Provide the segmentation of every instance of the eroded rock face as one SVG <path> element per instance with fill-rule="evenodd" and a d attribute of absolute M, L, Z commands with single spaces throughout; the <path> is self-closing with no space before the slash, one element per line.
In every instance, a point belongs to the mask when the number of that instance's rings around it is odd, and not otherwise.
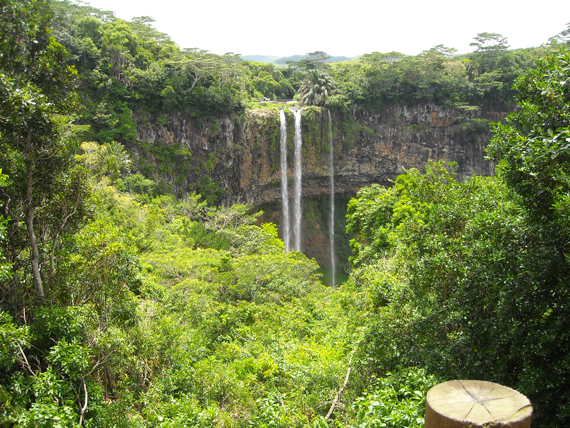
<path fill-rule="evenodd" d="M 489 131 L 481 132 L 470 128 L 470 121 L 463 118 L 459 111 L 447 109 L 433 105 L 424 105 L 413 108 L 393 107 L 378 113 L 358 109 L 353 112 L 357 122 L 374 131 L 373 135 L 363 131 L 351 150 L 343 150 L 337 154 L 339 160 L 336 173 L 339 192 L 349 193 L 369 184 L 378 183 L 387 185 L 406 169 L 416 168 L 423 170 L 428 160 L 444 160 L 458 162 L 457 174 L 460 181 L 473 174 L 490 175 L 494 174 L 494 165 L 484 160 L 486 147 L 490 136 Z"/>
<path fill-rule="evenodd" d="M 376 113 L 357 107 L 348 118 L 332 112 L 335 184 L 335 194 L 355 195 L 361 187 L 376 183 L 389 186 L 398 175 L 411 168 L 423 170 L 428 160 L 444 160 L 457 162 L 457 176 L 461 181 L 474 174 L 489 175 L 494 174 L 494 164 L 484 160 L 485 151 L 490 135 L 484 119 L 499 121 L 508 113 L 498 111 L 488 113 L 486 117 L 467 117 L 460 111 L 430 104 L 413 107 L 393 106 Z M 175 183 L 179 194 L 200 189 L 198 184 L 206 175 L 225 191 L 221 203 L 228 206 L 237 203 L 245 203 L 255 206 L 281 201 L 281 185 L 279 133 L 279 111 L 250 110 L 243 117 L 237 118 L 227 116 L 207 121 L 199 121 L 181 114 L 172 114 L 159 119 L 136 115 L 138 140 L 154 146 L 179 144 L 190 149 L 192 166 L 184 183 Z M 328 139 L 328 116 L 325 110 L 312 107 L 303 110 L 303 150 L 302 154 L 303 186 L 303 197 L 328 195 L 330 191 Z M 321 266 L 329 265 L 328 231 L 315 219 L 309 222 L 304 219 L 302 250 L 308 257 L 315 257 Z M 286 111 L 288 126 L 288 170 L 290 199 L 293 186 L 293 116 Z M 276 214 L 264 219 L 279 224 L 281 210 L 277 209 Z M 143 156 L 134 145 L 133 157 Z M 164 180 L 174 182 L 173 178 L 166 176 Z M 158 164 L 155 171 L 161 171 Z"/>
<path fill-rule="evenodd" d="M 340 115 L 333 113 L 333 133 L 336 192 L 341 193 L 356 193 L 361 187 L 376 183 L 387 185 L 406 169 L 416 168 L 423 170 L 428 160 L 445 160 L 458 162 L 457 174 L 460 181 L 473 174 L 491 175 L 495 172 L 493 163 L 483 160 L 490 133 L 481 128 L 481 118 L 466 119 L 461 111 L 428 104 L 414 107 L 396 106 L 376 112 L 355 108 L 350 119 L 341 119 Z M 222 204 L 246 203 L 254 206 L 280 200 L 279 115 L 277 111 L 250 110 L 241 118 L 224 117 L 199 123 L 194 119 L 178 114 L 169 115 L 165 123 L 159 123 L 151 118 L 137 117 L 138 140 L 153 144 L 180 144 L 192 149 L 195 168 L 187 180 L 188 189 L 206 173 L 225 191 Z M 329 192 L 329 171 L 326 133 L 328 128 L 325 110 L 312 108 L 303 111 L 303 196 L 325 195 Z M 293 157 L 292 141 L 288 143 L 288 175 L 292 181 Z M 488 115 L 491 120 L 501 120 L 507 113 L 493 112 Z M 288 119 L 289 140 L 292 140 L 293 126 L 292 120 Z M 204 167 L 208 160 L 212 161 L 208 168 Z"/>

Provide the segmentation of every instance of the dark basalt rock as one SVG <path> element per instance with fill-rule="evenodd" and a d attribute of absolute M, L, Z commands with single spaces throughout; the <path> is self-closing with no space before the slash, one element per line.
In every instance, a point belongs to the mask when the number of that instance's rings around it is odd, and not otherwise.
<path fill-rule="evenodd" d="M 351 118 L 365 129 L 349 145 L 345 144 L 346 136 L 340 131 L 333 132 L 335 139 L 335 180 L 337 193 L 356 193 L 359 188 L 375 183 L 388 185 L 405 170 L 413 168 L 423 169 L 428 160 L 445 160 L 458 162 L 457 175 L 461 181 L 474 174 L 494 175 L 494 164 L 484 160 L 486 147 L 491 133 L 487 130 L 469 131 L 469 122 L 459 110 L 428 104 L 413 107 L 397 106 L 385 108 L 378 113 L 355 107 Z M 277 111 L 249 110 L 239 122 L 229 116 L 198 123 L 195 119 L 178 114 L 168 115 L 166 124 L 160 124 L 150 118 L 138 118 L 138 140 L 153 144 L 182 144 L 191 149 L 197 166 L 207 160 L 212 152 L 218 161 L 209 175 L 226 190 L 222 204 L 247 203 L 253 206 L 281 200 L 278 140 L 273 135 L 278 128 L 279 117 Z M 317 148 L 304 135 L 303 168 L 303 196 L 315 196 L 329 194 L 328 153 Z M 489 112 L 488 117 L 495 121 L 505 117 L 508 112 Z M 192 173 L 188 180 L 189 185 L 198 180 L 204 171 Z M 316 127 L 326 127 L 326 120 L 319 120 Z M 291 150 L 288 166 L 291 171 L 293 162 Z M 338 124 L 340 117 L 333 112 L 333 121 Z M 327 131 L 316 129 L 322 133 Z"/>
<path fill-rule="evenodd" d="M 498 121 L 505 117 L 509 112 L 490 111 L 482 118 L 477 112 L 470 117 L 463 111 L 430 104 L 411 107 L 392 106 L 374 112 L 356 106 L 348 118 L 332 111 L 336 194 L 354 195 L 362 187 L 377 183 L 389 187 L 398 175 L 411 168 L 423 170 L 428 160 L 444 160 L 457 162 L 457 178 L 462 181 L 474 174 L 489 176 L 494 174 L 495 164 L 485 160 L 485 149 L 491 135 L 483 119 Z M 249 110 L 241 118 L 227 117 L 200 121 L 178 113 L 163 117 L 161 124 L 156 118 L 133 115 L 137 121 L 138 140 L 153 145 L 182 145 L 191 149 L 193 169 L 183 183 L 173 183 L 179 195 L 197 189 L 196 184 L 206 174 L 225 191 L 221 204 L 229 206 L 238 202 L 255 206 L 281 201 L 279 133 L 279 111 Z M 303 197 L 328 195 L 330 191 L 328 150 L 326 146 L 328 126 L 325 109 L 311 108 L 303 110 Z M 288 152 L 288 166 L 292 198 L 293 146 L 291 140 Z M 136 144 L 133 148 L 135 161 L 139 155 Z M 293 127 L 292 120 L 288 128 L 292 140 Z M 354 131 L 347 131 L 347 120 Z M 168 182 L 173 177 L 161 177 Z M 308 242 L 302 246 L 308 248 Z"/>

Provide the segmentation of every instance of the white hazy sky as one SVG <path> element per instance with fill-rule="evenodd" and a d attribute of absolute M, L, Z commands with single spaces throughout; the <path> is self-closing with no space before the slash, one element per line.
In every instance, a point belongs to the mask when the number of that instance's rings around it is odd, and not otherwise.
<path fill-rule="evenodd" d="M 256 0 L 85 0 L 93 6 L 105 10 L 111 10 L 120 18 L 129 20 L 136 16 L 149 16 L 157 20 L 154 24 L 158 30 L 166 33 L 182 48 L 200 48 L 219 54 L 230 52 L 246 55 L 264 55 L 287 56 L 321 50 L 331 55 L 355 56 L 376 51 L 381 52 L 398 51 L 412 56 L 439 44 L 458 49 L 459 53 L 471 52 L 470 42 L 477 33 L 488 32 L 499 33 L 507 37 L 511 48 L 534 47 L 546 42 L 548 38 L 566 29 L 570 18 L 570 0 L 515 1 L 511 0 L 478 0 L 469 2 L 458 0 L 393 0 L 389 1 L 359 0 L 338 1 L 292 0 L 288 1 Z"/>

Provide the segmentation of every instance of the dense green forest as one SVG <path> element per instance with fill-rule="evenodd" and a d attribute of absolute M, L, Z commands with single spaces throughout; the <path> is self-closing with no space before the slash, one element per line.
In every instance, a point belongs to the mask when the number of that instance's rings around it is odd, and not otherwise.
<path fill-rule="evenodd" d="M 130 22 L 118 19 L 110 13 L 65 0 L 52 2 L 53 16 L 53 35 L 69 52 L 69 62 L 77 71 L 77 91 L 82 102 L 74 120 L 79 139 L 101 143 L 120 142 L 131 152 L 141 153 L 131 169 L 154 181 L 156 194 L 172 193 L 181 198 L 195 190 L 214 204 L 224 197 L 223 186 L 207 166 L 185 144 L 151 144 L 137 139 L 137 127 L 150 123 L 167 125 L 171 115 L 178 113 L 190 116 L 214 132 L 219 126 L 218 117 L 230 114 L 239 123 L 246 108 L 271 108 L 263 100 L 296 99 L 343 113 L 343 122 L 338 126 L 347 137 L 357 129 L 351 119 L 352 108 L 356 105 L 371 109 L 380 109 L 387 106 L 433 103 L 461 110 L 466 118 L 462 126 L 469 132 L 480 132 L 489 129 L 489 122 L 482 116 L 490 109 L 508 111 L 515 107 L 513 84 L 522 71 L 533 66 L 538 57 L 557 50 L 557 44 L 566 42 L 564 33 L 554 37 L 548 45 L 536 48 L 509 50 L 507 40 L 498 34 L 482 32 L 474 38 L 474 53 L 456 57 L 454 49 L 439 45 L 416 56 L 406 56 L 397 52 L 366 54 L 357 61 L 328 64 L 329 56 L 320 50 L 282 67 L 243 60 L 235 54 L 217 55 L 198 49 L 179 49 L 167 35 L 154 30 L 150 17 L 135 18 Z"/>
<path fill-rule="evenodd" d="M 326 63 L 330 57 L 323 52 L 314 52 L 297 61 L 288 61 L 287 67 L 245 61 L 231 53 L 221 56 L 197 49 L 179 49 L 166 35 L 155 30 L 150 17 L 140 17 L 127 22 L 93 8 L 64 1 L 54 3 L 53 36 L 69 50 L 71 64 L 76 68 L 83 107 L 82 121 L 92 126 L 86 136 L 101 143 L 119 139 L 131 141 L 134 131 L 126 108 L 157 114 L 179 111 L 201 118 L 227 113 L 238 114 L 253 101 L 265 99 L 292 99 L 302 84 L 318 78 L 311 70 L 316 70 L 333 81 L 335 92 L 321 102 L 329 108 L 348 109 L 355 103 L 368 107 L 378 107 L 394 103 L 419 103 L 432 102 L 448 106 L 458 105 L 485 106 L 496 104 L 514 105 L 512 82 L 525 69 L 531 67 L 539 56 L 556 51 L 557 43 L 563 42 L 564 36 L 554 37 L 551 44 L 538 48 L 509 50 L 507 39 L 495 33 L 481 33 L 475 37 L 473 54 L 454 56 L 454 49 L 439 45 L 416 56 L 406 56 L 397 52 L 365 54 L 356 62 Z M 113 126 L 120 120 L 122 127 Z"/>
<path fill-rule="evenodd" d="M 285 68 L 245 61 L 232 54 L 220 56 L 197 50 L 180 50 L 165 34 L 157 33 L 146 16 L 127 22 L 93 8 L 64 1 L 0 0 L 0 425 L 10 427 L 248 427 L 422 427 L 426 391 L 441 380 L 469 377 L 500 382 L 527 394 L 535 406 L 534 427 L 570 426 L 570 289 L 568 281 L 570 266 L 570 54 L 567 29 L 540 48 L 511 51 L 501 36 L 482 32 L 475 39 L 475 53 L 460 57 L 441 45 L 414 57 L 373 52 L 352 63 L 325 64 L 326 55 L 319 51 Z M 316 262 L 297 252 L 285 252 L 273 223 L 257 224 L 261 213 L 247 206 L 218 207 L 193 191 L 174 194 L 159 176 L 135 163 L 126 148 L 137 145 L 135 111 L 159 117 L 178 110 L 202 120 L 222 114 L 240 115 L 262 98 L 293 98 L 349 114 L 353 104 L 376 110 L 392 104 L 436 103 L 474 112 L 500 105 L 518 109 L 502 124 L 495 124 L 488 155 L 499 163 L 497 176 L 455 180 L 453 164 L 429 163 L 424 174 L 410 169 L 390 187 L 364 187 L 348 205 L 347 230 L 353 235 L 350 279 L 338 288 L 323 287 Z M 154 148 L 167 162 L 174 154 L 183 175 L 187 148 Z"/>

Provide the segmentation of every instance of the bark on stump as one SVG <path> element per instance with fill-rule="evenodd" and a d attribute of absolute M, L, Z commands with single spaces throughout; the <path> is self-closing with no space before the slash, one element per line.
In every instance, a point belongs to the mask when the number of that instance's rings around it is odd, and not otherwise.
<path fill-rule="evenodd" d="M 492 382 L 469 380 L 455 380 L 438 384 L 429 390 L 426 401 L 425 428 L 457 428 L 494 427 L 531 428 L 532 408 L 530 401 L 522 394 L 510 388 Z"/>

